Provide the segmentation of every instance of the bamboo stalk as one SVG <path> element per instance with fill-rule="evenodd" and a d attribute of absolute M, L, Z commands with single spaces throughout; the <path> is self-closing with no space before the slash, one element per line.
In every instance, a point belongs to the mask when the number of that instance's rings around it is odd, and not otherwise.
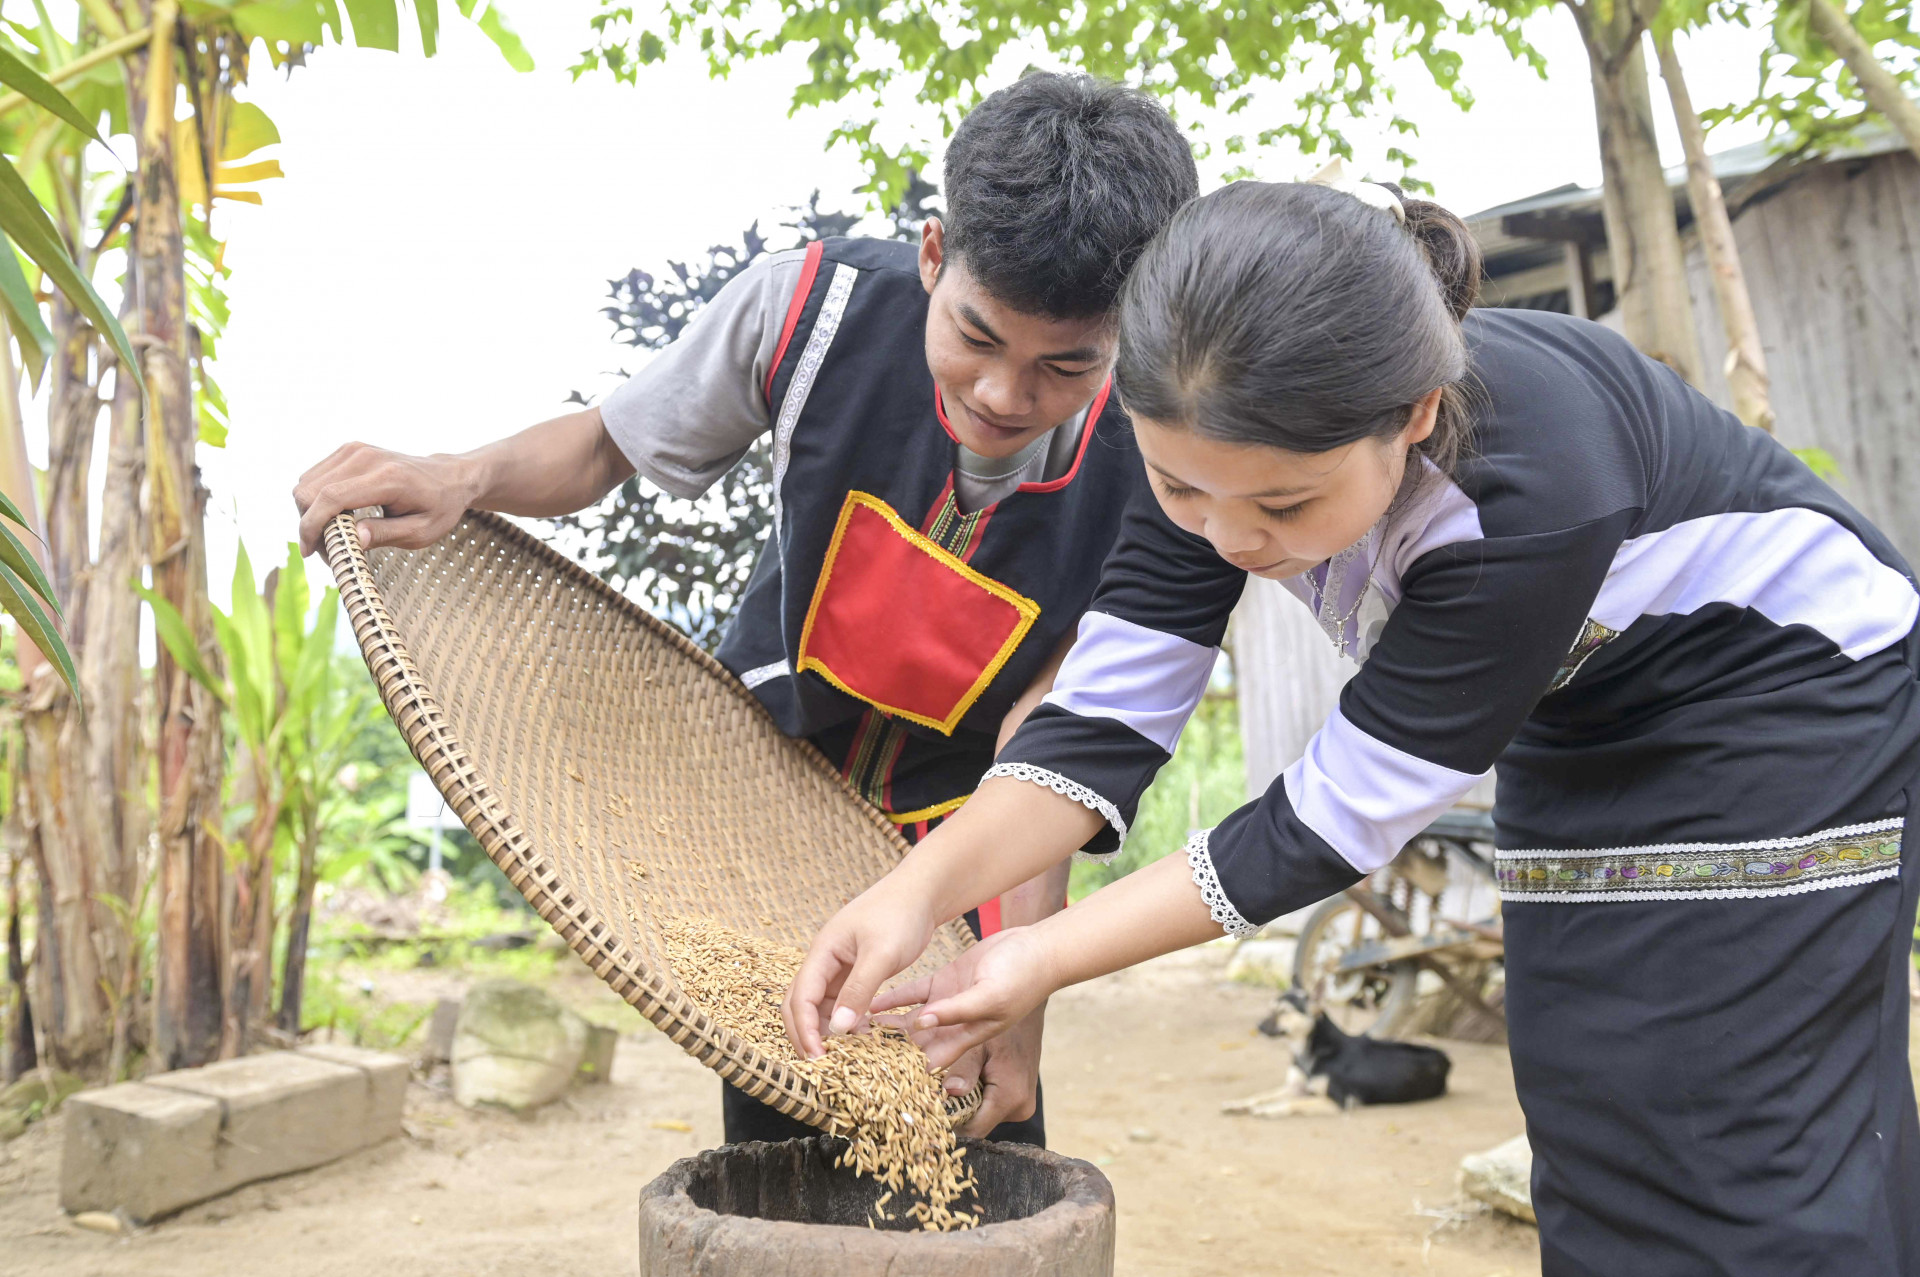
<path fill-rule="evenodd" d="M 149 27 L 111 41 L 88 53 L 46 73 L 45 78 L 56 87 L 102 64 L 144 47 L 153 38 L 153 28 Z M 30 103 L 30 99 L 16 91 L 0 96 L 0 115 Z"/>
<path fill-rule="evenodd" d="M 1747 424 L 1771 432 L 1775 421 L 1769 398 L 1769 379 L 1755 315 L 1721 186 L 1711 167 L 1704 128 L 1693 106 L 1670 31 L 1656 30 L 1653 38 L 1687 161 L 1689 191 L 1729 350 L 1725 369 L 1736 414 Z"/>

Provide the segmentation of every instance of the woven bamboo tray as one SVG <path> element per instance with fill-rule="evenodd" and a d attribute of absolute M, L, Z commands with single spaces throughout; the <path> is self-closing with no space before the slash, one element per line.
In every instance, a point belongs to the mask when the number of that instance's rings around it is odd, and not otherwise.
<path fill-rule="evenodd" d="M 809 1083 L 697 1009 L 677 983 L 658 929 L 673 916 L 705 916 L 737 930 L 804 947 L 839 907 L 889 870 L 908 849 L 896 829 L 854 793 L 815 748 L 783 736 L 751 693 L 689 640 L 535 538 L 495 515 L 469 512 L 452 533 L 424 551 L 362 550 L 350 515 L 338 516 L 325 532 L 324 551 L 355 634 L 386 708 L 447 803 L 513 885 L 597 975 L 686 1051 L 751 1096 L 817 1128 L 832 1128 Z M 972 942 L 963 923 L 942 927 L 915 972 L 945 964 Z M 978 1090 L 948 1105 L 957 1123 L 978 1107 Z"/>

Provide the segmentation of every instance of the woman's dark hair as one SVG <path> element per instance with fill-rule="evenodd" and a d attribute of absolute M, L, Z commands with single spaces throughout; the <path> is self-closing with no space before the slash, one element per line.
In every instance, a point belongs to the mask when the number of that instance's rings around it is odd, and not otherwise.
<path fill-rule="evenodd" d="M 1117 382 L 1129 413 L 1227 442 L 1261 444 L 1303 454 L 1323 453 L 1366 437 L 1390 437 L 1405 425 L 1413 405 L 1434 388 L 1444 388 L 1435 430 L 1419 447 L 1440 470 L 1450 473 L 1468 439 L 1469 415 L 1462 386 L 1468 358 L 1460 323 L 1478 298 L 1481 252 L 1462 221 L 1435 203 L 1402 198 L 1406 221 L 1337 189 L 1317 185 L 1240 182 L 1186 205 L 1140 258 L 1123 289 Z"/>
<path fill-rule="evenodd" d="M 1034 72 L 987 97 L 966 116 L 950 142 L 944 161 L 945 243 L 992 296 L 1019 311 L 1062 319 L 1090 318 L 1111 311 L 1129 267 L 1179 208 L 1197 193 L 1197 173 L 1190 146 L 1163 106 L 1143 92 L 1083 75 Z"/>

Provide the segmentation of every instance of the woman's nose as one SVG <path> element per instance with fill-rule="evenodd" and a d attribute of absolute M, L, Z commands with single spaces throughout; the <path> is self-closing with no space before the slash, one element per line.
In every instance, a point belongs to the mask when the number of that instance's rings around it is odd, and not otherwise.
<path fill-rule="evenodd" d="M 1259 558 L 1265 546 L 1266 536 L 1260 529 L 1252 524 L 1228 519 L 1208 519 L 1204 533 L 1218 553 L 1226 558 L 1243 562 Z"/>

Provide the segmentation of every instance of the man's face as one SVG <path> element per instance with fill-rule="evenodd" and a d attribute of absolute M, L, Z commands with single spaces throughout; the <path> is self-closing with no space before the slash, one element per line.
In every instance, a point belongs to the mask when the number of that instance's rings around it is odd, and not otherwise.
<path fill-rule="evenodd" d="M 1086 407 L 1105 381 L 1114 357 L 1115 335 L 1107 317 L 1067 320 L 1021 313 L 995 298 L 975 279 L 962 258 L 945 256 L 941 222 L 932 218 L 924 226 L 919 262 L 920 274 L 930 299 L 925 336 L 926 356 L 952 430 L 966 448 L 985 457 L 1007 457 Z"/>

